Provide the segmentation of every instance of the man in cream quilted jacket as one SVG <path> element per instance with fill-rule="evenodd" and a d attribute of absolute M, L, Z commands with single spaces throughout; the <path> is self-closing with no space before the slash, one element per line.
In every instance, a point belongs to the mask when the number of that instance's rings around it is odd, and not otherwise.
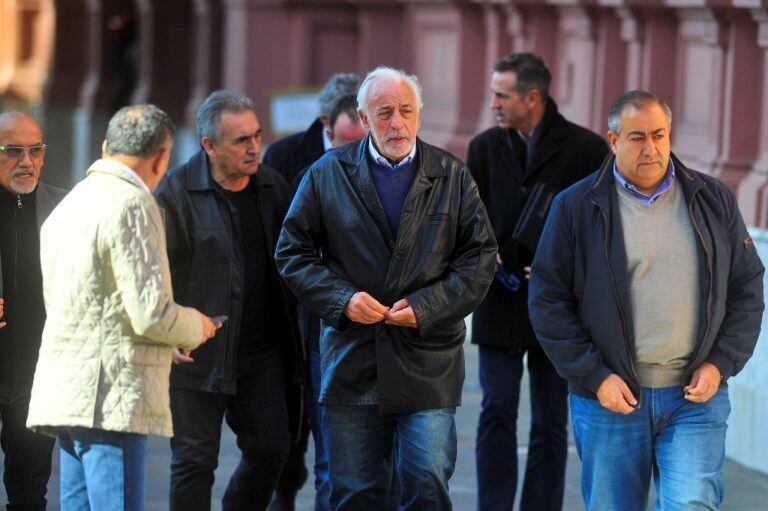
<path fill-rule="evenodd" d="M 167 170 L 174 126 L 167 114 L 150 104 L 122 108 L 109 122 L 102 158 L 89 168 L 85 177 L 59 205 L 42 226 L 40 245 L 44 297 L 47 316 L 33 386 L 27 426 L 34 431 L 58 437 L 60 444 L 61 510 L 106 509 L 143 510 L 145 506 L 147 434 L 172 436 L 169 402 L 169 377 L 173 347 L 193 349 L 214 335 L 217 325 L 197 310 L 176 304 L 173 300 L 162 215 L 151 193 Z"/>

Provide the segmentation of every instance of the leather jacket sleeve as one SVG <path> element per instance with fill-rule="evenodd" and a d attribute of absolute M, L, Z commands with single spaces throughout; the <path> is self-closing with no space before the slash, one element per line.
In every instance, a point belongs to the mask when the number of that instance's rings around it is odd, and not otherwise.
<path fill-rule="evenodd" d="M 484 298 L 493 277 L 497 244 L 484 206 L 479 196 L 477 185 L 465 167 L 462 171 L 462 183 L 461 205 L 457 228 L 457 241 L 453 251 L 453 259 L 443 278 L 430 286 L 420 289 L 406 297 L 416 316 L 421 337 L 428 337 L 436 330 L 461 320 L 473 311 Z"/>
<path fill-rule="evenodd" d="M 318 193 L 311 169 L 305 176 L 299 187 L 285 219 L 275 252 L 275 258 L 280 274 L 293 293 L 314 313 L 341 331 L 348 326 L 350 321 L 344 314 L 344 309 L 351 298 L 358 290 L 351 284 L 329 270 L 320 256 L 322 229 Z"/>

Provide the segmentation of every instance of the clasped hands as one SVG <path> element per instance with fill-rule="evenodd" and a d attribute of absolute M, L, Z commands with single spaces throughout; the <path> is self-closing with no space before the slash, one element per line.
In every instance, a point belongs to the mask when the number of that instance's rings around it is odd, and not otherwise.
<path fill-rule="evenodd" d="M 616 374 L 612 374 L 605 378 L 598 388 L 596 393 L 598 400 L 603 407 L 615 413 L 628 414 L 633 412 L 638 403 L 624 380 Z M 695 403 L 704 403 L 710 400 L 718 390 L 721 382 L 721 374 L 718 368 L 712 363 L 704 362 L 693 374 L 688 385 L 683 388 L 685 399 Z"/>
<path fill-rule="evenodd" d="M 344 309 L 344 313 L 351 321 L 367 325 L 373 324 L 383 321 L 387 324 L 397 326 L 412 328 L 418 328 L 417 320 L 413 309 L 405 298 L 399 300 L 390 307 L 384 306 L 369 294 L 362 291 L 354 294 Z"/>

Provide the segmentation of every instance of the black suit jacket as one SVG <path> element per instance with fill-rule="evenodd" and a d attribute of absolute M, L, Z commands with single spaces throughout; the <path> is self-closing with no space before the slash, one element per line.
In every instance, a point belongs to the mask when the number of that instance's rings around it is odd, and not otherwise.
<path fill-rule="evenodd" d="M 307 130 L 281 139 L 270 145 L 263 158 L 263 163 L 275 169 L 280 173 L 287 183 L 291 183 L 298 173 L 309 166 L 321 157 L 325 151 L 323 140 L 323 125 L 317 118 Z"/>
<path fill-rule="evenodd" d="M 600 165 L 609 150 L 605 140 L 591 131 L 567 121 L 559 112 L 556 104 L 551 98 L 547 104 L 544 116 L 535 130 L 533 151 L 529 160 L 520 152 L 526 149 L 517 132 L 496 127 L 483 132 L 472 139 L 469 146 L 467 164 L 479 188 L 480 195 L 486 206 L 506 269 L 520 273 L 522 266 L 532 263 L 533 254 L 512 241 L 511 236 L 529 193 L 535 182 L 551 183 L 557 190 L 562 190 L 595 171 Z M 518 292 L 510 292 L 495 280 L 484 300 L 473 315 L 472 342 L 483 345 L 519 350 L 538 345 L 528 315 L 527 302 L 528 282 L 524 279 Z M 527 160 L 524 168 L 522 162 Z"/>

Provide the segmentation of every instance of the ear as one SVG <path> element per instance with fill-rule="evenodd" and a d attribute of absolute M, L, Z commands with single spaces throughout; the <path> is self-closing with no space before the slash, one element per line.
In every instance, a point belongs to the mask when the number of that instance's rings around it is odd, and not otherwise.
<path fill-rule="evenodd" d="M 362 125 L 368 133 L 371 131 L 371 127 L 366 112 L 361 109 L 357 111 Z"/>
<path fill-rule="evenodd" d="M 334 139 L 334 134 L 332 130 L 328 128 L 326 128 L 325 131 L 328 138 L 332 143 Z"/>
<path fill-rule="evenodd" d="M 160 150 L 156 155 L 153 161 L 152 169 L 152 173 L 160 178 L 162 178 L 166 171 L 169 163 L 171 151 L 171 147 L 167 147 Z"/>
<path fill-rule="evenodd" d="M 201 144 L 203 148 L 209 157 L 211 158 L 215 157 L 215 150 L 212 141 L 208 137 L 204 137 L 201 141 Z"/>
<path fill-rule="evenodd" d="M 106 151 L 107 143 L 106 138 L 102 143 L 101 149 L 102 151 L 102 156 L 105 155 L 106 155 Z"/>
<path fill-rule="evenodd" d="M 529 91 L 526 95 L 525 100 L 529 107 L 532 107 L 542 102 L 542 96 L 539 90 L 534 88 Z"/>
<path fill-rule="evenodd" d="M 614 155 L 618 155 L 617 154 L 618 149 L 617 148 L 618 136 L 611 131 L 607 131 L 607 138 L 609 142 L 610 148 Z"/>

